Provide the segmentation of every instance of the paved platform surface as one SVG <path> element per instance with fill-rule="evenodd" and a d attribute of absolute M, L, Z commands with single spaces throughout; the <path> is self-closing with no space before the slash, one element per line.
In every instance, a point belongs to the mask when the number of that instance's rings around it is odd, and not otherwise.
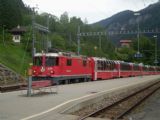
<path fill-rule="evenodd" d="M 57 110 L 65 105 L 74 101 L 80 100 L 84 98 L 89 97 L 93 95 L 93 93 L 101 92 L 102 91 L 125 86 L 141 82 L 147 81 L 151 81 L 151 80 L 160 78 L 160 75 L 155 75 L 153 76 L 134 77 L 128 78 L 114 79 L 108 80 L 91 82 L 75 84 L 65 85 L 58 86 L 58 94 L 49 94 L 36 96 L 30 97 L 26 97 L 25 93 L 21 94 L 23 93 L 20 91 L 13 92 L 7 93 L 0 93 L 0 120 L 24 120 L 33 119 L 44 120 L 44 118 L 47 120 L 57 120 L 56 117 L 50 116 L 57 113 L 58 112 Z M 58 120 L 68 120 L 63 117 L 63 118 Z"/>

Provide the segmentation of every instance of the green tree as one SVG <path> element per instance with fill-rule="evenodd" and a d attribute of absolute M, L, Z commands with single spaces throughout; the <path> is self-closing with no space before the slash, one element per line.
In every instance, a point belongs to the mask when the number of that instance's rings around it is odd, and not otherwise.
<path fill-rule="evenodd" d="M 51 43 L 52 41 L 52 46 L 53 48 L 57 48 L 60 49 L 65 50 L 65 41 L 63 37 L 57 34 L 52 34 L 50 37 Z"/>
<path fill-rule="evenodd" d="M 69 17 L 67 12 L 64 12 L 60 17 L 60 23 L 64 24 L 65 25 L 69 23 Z"/>
<path fill-rule="evenodd" d="M 118 48 L 116 53 L 118 61 L 119 60 L 120 60 L 128 62 L 133 62 L 135 58 L 134 59 L 134 54 L 137 52 L 132 48 L 134 47 L 120 47 L 122 48 Z"/>
<path fill-rule="evenodd" d="M 0 19 L 1 17 L 0 24 L 2 25 L 6 25 L 7 28 L 11 28 L 17 26 L 18 24 L 22 24 L 23 19 L 22 14 L 22 9 L 24 8 L 24 4 L 23 4 L 22 0 L 11 0 L 13 1 L 7 0 L 0 0 Z"/>
<path fill-rule="evenodd" d="M 152 65 L 154 60 L 154 52 L 155 42 L 153 38 L 150 39 L 144 36 L 141 36 L 139 41 L 140 53 L 142 53 L 143 57 L 137 60 L 144 63 L 144 64 L 148 64 Z M 133 44 L 134 49 L 137 50 L 137 40 L 135 40 L 135 42 Z"/>

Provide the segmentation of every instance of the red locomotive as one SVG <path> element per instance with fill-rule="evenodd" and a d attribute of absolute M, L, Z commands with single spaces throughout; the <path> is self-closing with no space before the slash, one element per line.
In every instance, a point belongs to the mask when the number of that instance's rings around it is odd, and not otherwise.
<path fill-rule="evenodd" d="M 52 82 L 61 83 L 71 83 L 79 81 L 87 81 L 91 79 L 92 77 L 92 64 L 90 58 L 89 58 L 82 56 L 78 56 L 68 53 L 59 52 L 57 53 L 39 53 L 35 54 L 34 61 L 34 65 L 32 66 L 33 76 L 33 81 L 42 80 L 51 80 Z"/>
<path fill-rule="evenodd" d="M 123 77 L 129 77 L 134 76 L 147 75 L 160 74 L 160 67 L 148 66 L 138 64 L 123 62 L 121 61 L 109 60 L 105 58 L 92 57 L 78 56 L 74 54 L 61 52 L 58 52 L 54 53 L 36 53 L 34 57 L 34 62 L 32 68 L 32 73 L 33 81 L 42 81 L 46 82 L 47 85 L 48 81 L 52 82 L 52 84 L 61 84 L 72 83 L 88 81 L 92 80 L 92 81 L 96 80 L 100 80 Z"/>

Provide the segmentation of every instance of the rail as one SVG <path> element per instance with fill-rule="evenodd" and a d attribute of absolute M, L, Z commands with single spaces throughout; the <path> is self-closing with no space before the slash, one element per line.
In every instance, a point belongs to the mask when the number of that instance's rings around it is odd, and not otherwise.
<path fill-rule="evenodd" d="M 97 110 L 84 116 L 81 116 L 77 119 L 80 120 L 84 120 L 89 117 L 107 118 L 108 118 L 112 120 L 117 120 L 121 118 L 123 118 L 123 116 L 124 116 L 134 108 L 142 102 L 156 91 L 160 88 L 160 82 L 157 82 L 153 84 L 132 94 L 129 95 L 124 98 L 123 98 L 120 100 L 108 106 L 103 105 L 105 106 L 104 107 Z"/>

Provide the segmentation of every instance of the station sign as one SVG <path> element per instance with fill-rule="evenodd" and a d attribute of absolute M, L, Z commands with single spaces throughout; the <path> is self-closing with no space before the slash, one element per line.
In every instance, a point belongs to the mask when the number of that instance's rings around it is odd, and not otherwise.
<path fill-rule="evenodd" d="M 142 58 L 144 56 L 140 53 L 137 53 L 133 56 L 136 58 Z"/>
<path fill-rule="evenodd" d="M 155 60 L 154 63 L 157 64 L 159 63 L 158 60 Z"/>

